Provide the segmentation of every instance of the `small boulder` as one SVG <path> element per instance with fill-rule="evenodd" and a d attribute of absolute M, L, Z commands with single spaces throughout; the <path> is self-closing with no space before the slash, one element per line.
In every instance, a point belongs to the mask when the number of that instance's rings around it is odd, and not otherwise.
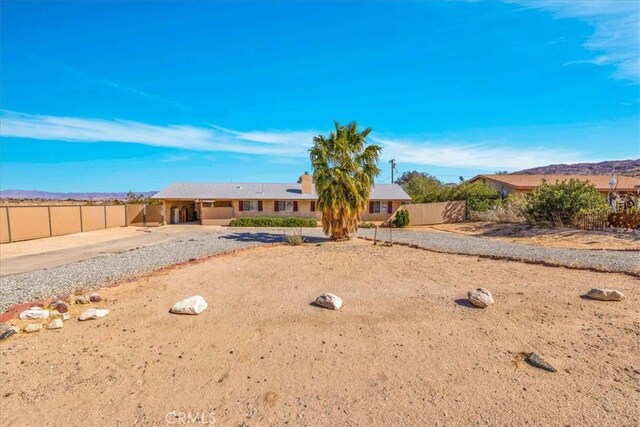
<path fill-rule="evenodd" d="M 494 303 L 494 300 L 492 295 L 487 289 L 483 288 L 478 288 L 468 292 L 468 299 L 470 303 L 477 307 L 485 308 Z"/>
<path fill-rule="evenodd" d="M 49 304 L 49 309 L 57 311 L 59 313 L 65 313 L 68 311 L 68 307 L 66 303 L 60 299 Z"/>
<path fill-rule="evenodd" d="M 44 310 L 40 307 L 32 307 L 20 313 L 19 317 L 21 320 L 42 319 L 47 319 L 50 314 L 48 310 Z"/>
<path fill-rule="evenodd" d="M 586 296 L 592 299 L 603 301 L 621 301 L 626 298 L 624 294 L 617 290 L 610 289 L 594 288 L 589 291 Z"/>
<path fill-rule="evenodd" d="M 69 320 L 71 317 L 69 313 L 62 313 L 62 320 L 65 321 Z"/>
<path fill-rule="evenodd" d="M 41 330 L 43 325 L 39 323 L 32 323 L 34 324 L 29 324 L 24 327 L 23 331 L 27 333 L 31 333 L 36 332 Z"/>
<path fill-rule="evenodd" d="M 557 370 L 547 362 L 540 356 L 535 353 L 529 353 L 525 360 L 531 365 L 538 368 L 545 370 L 549 372 L 557 372 Z"/>
<path fill-rule="evenodd" d="M 101 318 L 106 316 L 109 312 L 109 310 L 105 309 L 97 309 L 94 308 L 86 310 L 79 316 L 79 321 L 84 321 L 88 320 Z"/>
<path fill-rule="evenodd" d="M 102 298 L 99 294 L 94 292 L 89 295 L 90 302 L 97 303 L 95 302 L 99 302 L 103 299 Z"/>
<path fill-rule="evenodd" d="M 91 297 L 87 294 L 80 296 L 75 299 L 75 303 L 78 304 L 88 304 L 91 302 L 90 298 Z"/>
<path fill-rule="evenodd" d="M 315 303 L 320 306 L 326 308 L 336 310 L 340 309 L 343 303 L 342 299 L 335 294 L 327 293 L 323 293 L 316 298 Z"/>
<path fill-rule="evenodd" d="M 4 340 L 17 333 L 18 331 L 16 327 L 7 324 L 1 323 L 0 324 L 0 340 Z"/>
<path fill-rule="evenodd" d="M 194 296 L 185 299 L 174 304 L 174 305 L 170 310 L 171 313 L 178 314 L 190 314 L 195 315 L 199 314 L 206 309 L 208 305 L 202 296 Z"/>
<path fill-rule="evenodd" d="M 49 329 L 59 329 L 63 327 L 63 320 L 58 318 L 49 323 L 47 327 Z"/>

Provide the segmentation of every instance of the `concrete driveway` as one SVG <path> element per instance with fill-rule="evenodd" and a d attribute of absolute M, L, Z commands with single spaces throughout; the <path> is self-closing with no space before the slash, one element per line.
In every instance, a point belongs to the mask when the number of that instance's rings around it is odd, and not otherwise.
<path fill-rule="evenodd" d="M 5 244 L 0 246 L 0 277 L 8 276 L 67 264 L 88 259 L 126 251 L 171 240 L 177 237 L 200 231 L 219 229 L 219 227 L 207 226 L 202 226 L 198 224 L 181 224 L 158 227 L 128 227 L 109 229 L 71 235 Z"/>

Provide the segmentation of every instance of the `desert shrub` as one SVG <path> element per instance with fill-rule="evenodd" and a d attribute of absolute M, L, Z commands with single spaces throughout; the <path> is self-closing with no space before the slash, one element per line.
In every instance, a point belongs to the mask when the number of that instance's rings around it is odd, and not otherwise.
<path fill-rule="evenodd" d="M 395 182 L 401 185 L 410 196 L 415 203 L 425 203 L 466 200 L 469 211 L 485 211 L 495 206 L 499 201 L 499 195 L 497 191 L 485 183 L 477 182 L 471 183 L 465 182 L 455 185 L 446 185 L 434 177 L 426 173 L 422 173 L 415 171 L 410 172 L 406 172 Z"/>
<path fill-rule="evenodd" d="M 525 212 L 527 205 L 527 200 L 525 196 L 516 194 L 511 194 L 506 199 L 497 201 L 493 207 L 484 211 L 469 211 L 468 215 L 468 219 L 474 221 L 485 221 L 509 223 L 522 223 L 527 222 L 527 216 Z"/>
<path fill-rule="evenodd" d="M 304 237 L 300 234 L 296 233 L 295 234 L 287 235 L 286 239 L 287 243 L 287 244 L 295 246 L 300 245 L 302 245 L 305 241 Z"/>
<path fill-rule="evenodd" d="M 376 227 L 375 223 L 374 223 L 370 221 L 364 221 L 360 223 L 359 228 L 374 228 Z"/>
<path fill-rule="evenodd" d="M 566 225 L 571 224 L 573 217 L 579 213 L 587 213 L 608 212 L 609 207 L 605 199 L 591 183 L 585 181 L 572 179 L 552 184 L 545 182 L 535 189 L 528 199 L 525 214 L 530 222 L 557 225 Z"/>
<path fill-rule="evenodd" d="M 277 217 L 242 217 L 233 219 L 230 223 L 231 227 L 317 227 L 317 220 L 313 218 L 309 218 L 289 217 L 285 218 Z"/>
<path fill-rule="evenodd" d="M 408 211 L 405 209 L 401 209 L 396 212 L 393 222 L 394 226 L 399 227 L 404 227 L 408 225 L 409 225 L 410 220 Z"/>
<path fill-rule="evenodd" d="M 500 200 L 498 192 L 488 185 L 480 182 L 471 183 L 465 182 L 454 187 L 450 187 L 447 192 L 445 201 L 454 200 L 465 200 L 467 203 L 467 209 L 474 211 L 485 211 L 494 207 Z"/>
<path fill-rule="evenodd" d="M 608 215 L 607 219 L 608 225 L 614 227 L 618 228 L 635 229 L 640 229 L 640 212 L 630 210 L 625 212 L 612 213 Z"/>

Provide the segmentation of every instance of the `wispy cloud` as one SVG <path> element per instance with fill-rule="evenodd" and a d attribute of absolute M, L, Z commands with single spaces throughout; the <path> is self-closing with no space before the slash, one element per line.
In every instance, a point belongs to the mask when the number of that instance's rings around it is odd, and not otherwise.
<path fill-rule="evenodd" d="M 423 165 L 480 169 L 504 169 L 515 170 L 553 163 L 569 163 L 585 161 L 583 155 L 569 150 L 530 147 L 526 148 L 516 147 L 501 143 L 484 142 L 480 143 L 446 140 L 375 138 L 373 138 L 375 142 L 383 146 L 385 157 L 394 158 L 399 162 Z"/>
<path fill-rule="evenodd" d="M 0 135 L 10 137 L 92 143 L 105 142 L 134 143 L 167 148 L 177 148 L 189 150 L 231 152 L 235 153 L 277 156 L 307 156 L 306 152 L 301 146 L 308 146 L 310 139 L 318 132 L 297 132 L 281 131 L 259 132 L 239 132 L 217 127 L 200 127 L 185 125 L 152 125 L 134 121 L 93 119 L 27 114 L 8 111 L 2 111 Z"/>
<path fill-rule="evenodd" d="M 2 111 L 0 131 L 0 136 L 7 137 L 86 143 L 112 142 L 142 144 L 152 146 L 204 152 L 228 152 L 244 159 L 248 156 L 267 156 L 270 162 L 283 163 L 293 161 L 298 162 L 307 157 L 312 138 L 322 131 L 259 130 L 249 131 L 239 131 L 211 125 L 207 127 L 184 125 L 154 125 L 134 121 L 93 119 L 39 115 Z M 494 141 L 472 135 L 462 136 L 458 139 L 448 138 L 400 138 L 392 135 L 373 137 L 372 141 L 383 146 L 384 159 L 394 157 L 400 162 L 423 165 L 483 169 L 499 168 L 512 170 L 552 163 L 594 160 L 585 158 L 581 153 L 569 150 L 556 149 L 527 143 L 512 137 L 497 136 Z M 179 153 L 162 161 L 181 161 L 185 158 Z"/>
<path fill-rule="evenodd" d="M 528 8 L 538 9 L 551 12 L 557 19 L 568 18 L 577 18 L 593 26 L 594 32 L 584 45 L 586 49 L 597 52 L 595 57 L 587 60 L 571 61 L 566 64 L 590 63 L 597 65 L 612 65 L 617 68 L 612 77 L 629 80 L 640 83 L 640 3 L 635 0 L 543 0 L 508 0 L 522 5 Z"/>

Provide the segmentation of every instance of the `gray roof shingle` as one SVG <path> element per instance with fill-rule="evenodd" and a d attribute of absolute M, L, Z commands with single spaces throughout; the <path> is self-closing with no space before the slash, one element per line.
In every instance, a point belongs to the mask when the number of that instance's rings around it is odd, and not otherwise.
<path fill-rule="evenodd" d="M 308 194 L 302 194 L 301 184 L 273 183 L 218 183 L 194 182 L 192 183 L 174 183 L 152 196 L 151 199 L 176 199 L 189 200 L 193 199 L 206 200 L 226 199 L 239 200 L 265 199 L 272 200 L 317 200 L 316 188 L 312 185 L 312 192 Z M 406 192 L 397 184 L 376 184 L 372 188 L 371 200 L 411 200 Z"/>

